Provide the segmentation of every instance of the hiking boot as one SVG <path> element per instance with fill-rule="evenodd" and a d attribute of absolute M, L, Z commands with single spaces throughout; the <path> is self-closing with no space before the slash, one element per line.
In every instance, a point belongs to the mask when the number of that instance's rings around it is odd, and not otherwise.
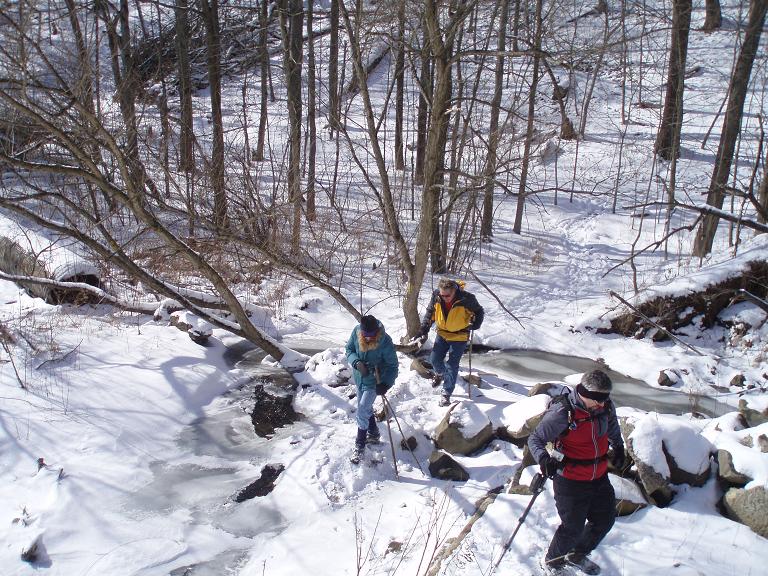
<path fill-rule="evenodd" d="M 542 558 L 541 562 L 541 566 L 544 572 L 548 576 L 566 576 L 571 574 L 565 561 L 561 557 L 556 559 L 547 561 L 546 559 Z"/>
<path fill-rule="evenodd" d="M 366 444 L 371 445 L 377 445 L 382 444 L 381 436 L 380 433 L 368 433 L 366 437 Z"/>
<path fill-rule="evenodd" d="M 365 447 L 356 445 L 350 458 L 350 462 L 353 464 L 358 464 L 364 457 Z"/>
<path fill-rule="evenodd" d="M 573 551 L 565 555 L 565 559 L 566 563 L 575 567 L 582 572 L 589 575 L 595 575 L 600 574 L 601 570 L 600 566 L 591 560 L 583 553 Z"/>
<path fill-rule="evenodd" d="M 432 378 L 432 387 L 435 388 L 441 385 L 443 381 L 443 376 L 444 375 L 435 373 Z"/>
<path fill-rule="evenodd" d="M 438 403 L 439 406 L 443 407 L 451 405 L 450 396 L 446 394 L 442 394 L 440 399 Z"/>

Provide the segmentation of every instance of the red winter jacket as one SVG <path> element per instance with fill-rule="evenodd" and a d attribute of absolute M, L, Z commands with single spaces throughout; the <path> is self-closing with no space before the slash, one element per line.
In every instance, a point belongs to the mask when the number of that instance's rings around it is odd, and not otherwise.
<path fill-rule="evenodd" d="M 607 455 L 609 444 L 615 448 L 624 446 L 614 407 L 609 399 L 603 409 L 590 413 L 582 405 L 575 391 L 571 390 L 568 395 L 572 410 L 571 417 L 566 402 L 553 401 L 542 420 L 529 438 L 528 445 L 535 460 L 539 462 L 546 449 L 547 442 L 552 442 L 555 448 L 564 455 L 563 466 L 559 473 L 567 479 L 587 481 L 598 479 L 607 474 Z"/>

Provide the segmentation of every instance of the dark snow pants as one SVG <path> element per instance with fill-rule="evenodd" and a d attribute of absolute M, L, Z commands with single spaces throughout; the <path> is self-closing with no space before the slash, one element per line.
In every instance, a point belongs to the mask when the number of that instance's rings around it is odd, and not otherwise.
<path fill-rule="evenodd" d="M 607 474 L 601 478 L 591 481 L 570 480 L 558 475 L 553 479 L 555 501 L 561 524 L 557 529 L 551 542 L 545 560 L 559 558 L 572 551 L 587 554 L 594 550 L 614 524 L 616 515 L 615 494 Z"/>

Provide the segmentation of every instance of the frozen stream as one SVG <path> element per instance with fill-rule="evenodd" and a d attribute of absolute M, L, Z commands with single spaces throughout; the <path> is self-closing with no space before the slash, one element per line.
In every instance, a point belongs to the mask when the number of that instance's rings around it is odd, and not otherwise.
<path fill-rule="evenodd" d="M 156 461 L 149 464 L 155 478 L 126 503 L 126 513 L 134 515 L 177 515 L 189 517 L 186 523 L 221 530 L 239 539 L 240 546 L 205 561 L 174 570 L 170 576 L 211 576 L 237 572 L 237 567 L 245 558 L 252 547 L 267 543 L 271 537 L 285 529 L 288 522 L 273 499 L 266 498 L 259 501 L 258 506 L 244 506 L 234 502 L 233 496 L 257 478 L 265 464 L 280 460 L 271 453 L 272 442 L 255 434 L 250 416 L 253 405 L 253 383 L 269 376 L 285 377 L 284 371 L 261 365 L 262 353 L 246 342 L 230 347 L 225 356 L 231 366 L 243 370 L 252 378 L 250 382 L 220 397 L 206 407 L 205 415 L 185 428 L 177 440 L 185 456 L 182 461 Z M 600 367 L 595 361 L 534 351 L 498 351 L 480 354 L 475 352 L 472 359 L 473 371 L 488 372 L 497 376 L 493 380 L 527 385 L 549 381 L 562 381 L 566 376 Z M 617 404 L 655 411 L 679 413 L 692 411 L 692 401 L 688 396 L 668 390 L 658 390 L 609 370 L 617 390 L 614 394 Z M 695 409 L 711 414 L 724 412 L 730 409 L 705 399 Z M 295 345 L 303 352 L 310 355 L 327 347 L 328 342 L 305 342 Z M 299 421 L 286 430 L 278 430 L 276 436 L 300 434 L 307 425 Z M 465 354 L 462 371 L 466 372 L 468 359 Z"/>

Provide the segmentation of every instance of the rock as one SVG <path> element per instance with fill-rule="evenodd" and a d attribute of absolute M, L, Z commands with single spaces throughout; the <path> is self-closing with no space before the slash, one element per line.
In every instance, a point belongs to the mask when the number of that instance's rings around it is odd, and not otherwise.
<path fill-rule="evenodd" d="M 762 453 L 768 453 L 768 438 L 765 434 L 761 434 L 757 439 L 758 440 L 758 444 Z"/>
<path fill-rule="evenodd" d="M 680 382 L 680 378 L 678 374 L 674 370 L 670 369 L 666 369 L 661 371 L 660 371 L 657 382 L 661 386 L 670 387 L 674 386 Z"/>
<path fill-rule="evenodd" d="M 170 325 L 174 326 L 183 332 L 187 332 L 190 338 L 196 343 L 202 345 L 206 344 L 212 333 L 212 326 L 207 322 L 202 320 L 192 313 L 185 311 L 178 311 L 171 314 L 169 318 Z"/>
<path fill-rule="evenodd" d="M 539 383 L 535 385 L 529 390 L 528 395 L 529 397 L 541 394 L 546 394 L 552 396 L 558 394 L 560 389 L 564 388 L 562 384 L 549 382 Z"/>
<path fill-rule="evenodd" d="M 740 373 L 735 374 L 728 385 L 738 387 L 742 387 L 745 385 L 746 379 L 744 375 Z"/>
<path fill-rule="evenodd" d="M 743 398 L 739 400 L 738 409 L 741 414 L 745 417 L 750 427 L 755 427 L 768 421 L 768 408 L 759 411 L 750 408 L 746 399 Z"/>
<path fill-rule="evenodd" d="M 525 398 L 504 408 L 502 412 L 502 421 L 506 429 L 504 435 L 513 439 L 512 441 L 519 440 L 525 441 L 542 419 L 549 405 L 550 400 L 549 396 L 542 394 L 538 394 L 527 398 Z"/>
<path fill-rule="evenodd" d="M 734 487 L 742 487 L 752 479 L 734 469 L 732 456 L 730 452 L 721 448 L 717 452 L 718 472 L 718 478 L 721 486 Z"/>
<path fill-rule="evenodd" d="M 641 484 L 650 501 L 655 505 L 662 508 L 668 506 L 672 501 L 674 494 L 668 479 L 637 457 L 633 448 L 633 440 L 630 438 L 627 442 L 627 450 L 634 461 Z"/>
<path fill-rule="evenodd" d="M 272 436 L 277 428 L 290 424 L 298 420 L 301 416 L 293 409 L 293 401 L 296 383 L 287 372 L 284 379 L 273 376 L 269 377 L 266 382 L 259 383 L 254 386 L 254 398 L 255 402 L 251 417 L 256 434 L 262 437 Z"/>
<path fill-rule="evenodd" d="M 437 447 L 449 453 L 467 455 L 475 452 L 486 446 L 493 438 L 494 434 L 492 424 L 485 414 L 472 402 L 459 402 L 451 406 L 442 420 L 433 431 L 433 438 Z"/>
<path fill-rule="evenodd" d="M 670 475 L 669 479 L 672 484 L 688 484 L 697 487 L 702 487 L 710 477 L 711 471 L 711 466 L 704 466 L 701 471 L 697 473 L 690 472 L 678 466 L 674 456 L 668 451 L 664 441 L 661 447 L 670 470 Z"/>
<path fill-rule="evenodd" d="M 529 486 L 525 485 L 521 485 L 520 481 L 523 471 L 528 467 L 536 464 L 530 451 L 526 443 L 523 449 L 523 453 L 521 462 L 512 478 L 508 489 L 508 493 L 517 494 L 530 494 Z"/>
<path fill-rule="evenodd" d="M 432 477 L 447 480 L 464 482 L 470 479 L 468 472 L 449 454 L 441 450 L 436 450 L 430 455 L 428 468 Z"/>
<path fill-rule="evenodd" d="M 53 565 L 43 542 L 43 534 L 39 533 L 34 539 L 31 544 L 23 549 L 20 556 L 22 561 L 29 563 L 38 568 L 47 568 Z"/>
<path fill-rule="evenodd" d="M 433 376 L 433 372 L 430 366 L 418 358 L 416 358 L 411 362 L 410 369 L 413 371 L 415 371 L 423 378 L 431 379 Z"/>
<path fill-rule="evenodd" d="M 407 438 L 401 438 L 400 445 L 403 450 L 408 450 L 412 452 L 416 450 L 418 444 L 417 440 L 415 436 L 412 435 Z"/>
<path fill-rule="evenodd" d="M 614 489 L 615 493 L 617 514 L 621 516 L 629 515 L 642 508 L 647 507 L 648 503 L 643 494 L 641 489 L 634 481 L 611 474 L 609 478 Z"/>
<path fill-rule="evenodd" d="M 284 470 L 286 468 L 281 464 L 267 464 L 262 468 L 260 477 L 255 481 L 239 492 L 235 497 L 235 502 L 242 502 L 257 497 L 262 497 L 272 492 L 275 486 L 274 482 Z"/>
<path fill-rule="evenodd" d="M 768 492 L 762 485 L 748 490 L 737 488 L 732 488 L 727 491 L 723 499 L 723 504 L 729 518 L 745 525 L 764 538 L 768 538 Z"/>

